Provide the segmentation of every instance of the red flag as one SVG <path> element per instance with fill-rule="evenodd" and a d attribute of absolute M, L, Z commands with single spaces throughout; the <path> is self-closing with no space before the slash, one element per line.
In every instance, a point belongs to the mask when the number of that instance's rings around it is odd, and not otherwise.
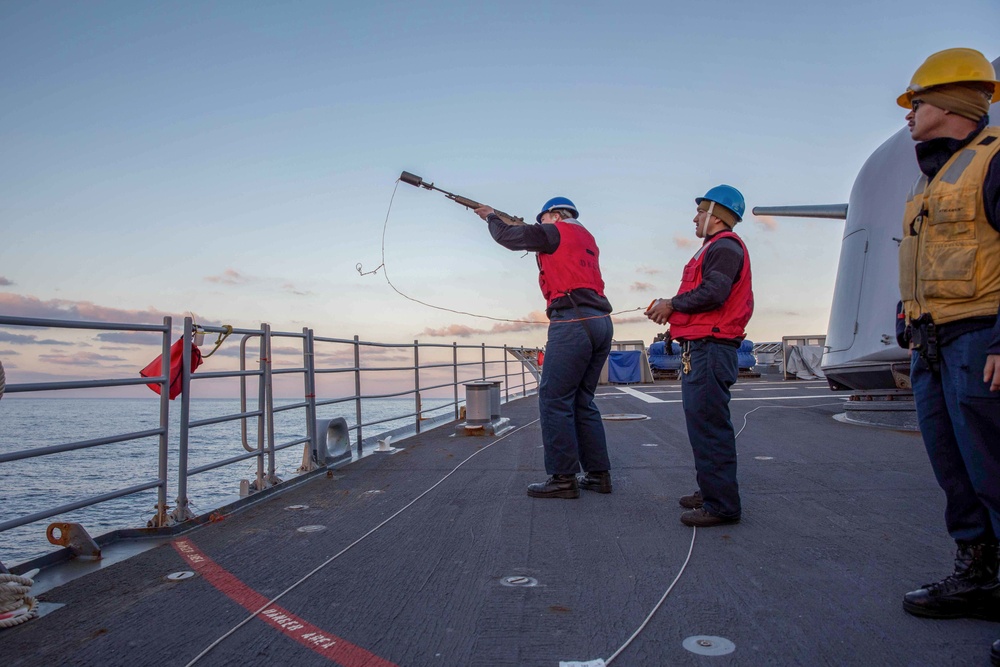
<path fill-rule="evenodd" d="M 172 345 L 170 349 L 169 399 L 173 400 L 182 392 L 183 346 L 183 337 Z M 142 377 L 157 377 L 162 375 L 162 354 L 139 372 Z M 200 349 L 192 343 L 191 352 L 191 370 L 192 374 L 202 363 L 202 355 Z M 146 385 L 155 392 L 160 395 L 161 385 L 156 383 Z"/>

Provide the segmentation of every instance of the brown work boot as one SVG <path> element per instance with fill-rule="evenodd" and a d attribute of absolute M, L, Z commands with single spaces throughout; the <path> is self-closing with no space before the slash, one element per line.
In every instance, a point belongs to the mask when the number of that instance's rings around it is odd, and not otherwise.
<path fill-rule="evenodd" d="M 527 495 L 532 497 L 543 498 L 559 498 L 574 499 L 579 498 L 580 493 L 576 475 L 571 474 L 567 475 L 557 474 L 549 477 L 548 481 L 541 483 L 529 484 L 527 491 Z"/>
<path fill-rule="evenodd" d="M 579 488 L 609 495 L 612 491 L 611 477 L 609 471 L 592 471 L 578 477 L 578 482 Z"/>
<path fill-rule="evenodd" d="M 680 518 L 681 522 L 688 526 L 697 527 L 710 527 L 722 525 L 734 524 L 740 522 L 740 517 L 727 518 L 711 514 L 702 507 L 701 508 L 693 509 L 683 513 Z"/>
<path fill-rule="evenodd" d="M 703 507 L 703 499 L 700 490 L 696 490 L 693 494 L 682 496 L 679 500 L 680 506 L 687 509 L 697 509 Z"/>
<path fill-rule="evenodd" d="M 992 544 L 959 545 L 956 555 L 954 573 L 939 582 L 927 584 L 904 595 L 903 606 L 905 611 L 916 616 L 934 618 L 975 618 L 1000 621 L 1000 581 L 998 577 L 998 560 L 997 545 Z"/>

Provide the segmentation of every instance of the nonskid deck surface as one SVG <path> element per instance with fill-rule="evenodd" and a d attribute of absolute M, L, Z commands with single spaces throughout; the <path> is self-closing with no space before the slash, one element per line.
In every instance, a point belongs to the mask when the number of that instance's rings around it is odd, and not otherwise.
<path fill-rule="evenodd" d="M 691 545 L 692 531 L 678 521 L 677 497 L 695 490 L 693 467 L 676 382 L 653 386 L 601 387 L 597 398 L 603 413 L 648 415 L 648 420 L 606 421 L 613 468 L 614 494 L 583 493 L 579 500 L 531 499 L 524 494 L 526 484 L 545 479 L 535 398 L 504 404 L 503 413 L 520 430 L 495 438 L 451 437 L 454 427 L 445 427 L 405 440 L 397 453 L 373 455 L 166 544 L 42 594 L 42 600 L 66 605 L 32 622 L 0 633 L 0 665 L 185 665 L 256 610 L 416 499 L 477 450 L 483 450 L 432 490 L 238 629 L 201 658 L 197 665 L 557 666 L 561 660 L 608 659 L 637 629 L 678 573 Z M 912 618 L 900 609 L 902 593 L 950 571 L 952 545 L 943 528 L 943 502 L 918 435 L 841 423 L 842 399 L 819 383 L 739 382 L 731 409 L 738 436 L 744 516 L 741 524 L 698 530 L 690 563 L 661 609 L 613 665 L 637 667 L 675 665 L 985 665 L 990 644 L 1000 633 L 998 624 L 969 620 L 935 621 Z M 681 645 L 699 634 L 733 641 L 736 651 L 717 657 L 696 656 Z M 186 569 L 198 574 L 173 583 L 163 577 Z M 503 585 L 507 577 L 523 577 L 534 586 Z"/>

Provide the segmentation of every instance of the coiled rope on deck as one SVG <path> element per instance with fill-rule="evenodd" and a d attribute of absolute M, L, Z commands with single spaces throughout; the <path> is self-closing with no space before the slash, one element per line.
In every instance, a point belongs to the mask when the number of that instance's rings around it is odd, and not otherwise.
<path fill-rule="evenodd" d="M 5 375 L 3 367 L 2 362 L 0 362 L 0 399 L 2 399 L 4 393 L 5 387 Z"/>
<path fill-rule="evenodd" d="M 9 628 L 25 622 L 37 616 L 38 603 L 36 599 L 27 595 L 34 582 L 30 577 L 7 574 L 0 574 L 0 628 Z"/>

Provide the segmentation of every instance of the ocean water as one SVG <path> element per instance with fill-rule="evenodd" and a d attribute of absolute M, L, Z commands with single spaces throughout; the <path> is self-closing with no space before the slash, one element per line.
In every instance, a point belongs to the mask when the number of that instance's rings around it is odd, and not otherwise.
<path fill-rule="evenodd" d="M 154 437 L 0 464 L 0 520 L 7 520 L 157 479 L 158 469 L 158 438 Z M 0 452 L 11 452 L 159 428 L 159 399 L 84 398 L 12 398 L 6 395 L 0 402 Z M 9 567 L 60 548 L 49 544 L 44 533 L 50 522 L 61 521 L 81 523 L 93 537 L 118 529 L 143 527 L 155 515 L 156 489 L 152 489 L 62 514 L 0 533 L 0 561 Z M 188 496 L 193 513 L 201 515 L 239 498 L 240 479 L 255 480 L 257 460 L 253 458 L 188 477 Z M 239 420 L 190 430 L 188 469 L 243 454 Z M 173 402 L 170 411 L 167 501 L 172 509 L 177 495 L 180 403 Z M 413 398 L 363 400 L 362 423 L 413 413 Z M 306 437 L 305 409 L 295 409 L 275 414 L 275 446 Z M 192 421 L 239 413 L 239 401 L 226 399 L 194 399 L 191 406 Z M 276 453 L 276 474 L 283 480 L 294 478 L 302 459 L 302 444 Z M 350 427 L 356 423 L 354 402 L 318 407 L 317 418 L 344 417 Z M 363 439 L 414 423 L 412 416 L 363 428 Z M 444 406 L 446 399 L 423 399 L 425 416 L 453 415 L 454 406 Z M 248 442 L 256 448 L 256 417 L 248 420 Z M 275 401 L 276 407 L 296 401 Z"/>

